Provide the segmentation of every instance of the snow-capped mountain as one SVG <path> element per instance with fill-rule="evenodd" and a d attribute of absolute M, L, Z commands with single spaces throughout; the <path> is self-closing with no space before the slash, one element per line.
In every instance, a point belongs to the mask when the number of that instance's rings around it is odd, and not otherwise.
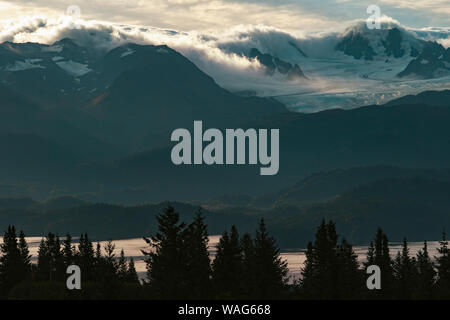
<path fill-rule="evenodd" d="M 227 53 L 241 54 L 253 50 L 260 55 L 253 54 L 260 61 L 273 60 L 269 57 L 275 57 L 294 66 L 298 65 L 305 77 L 302 82 L 284 79 L 282 83 L 273 83 L 277 77 L 277 72 L 266 73 L 266 79 L 249 85 L 251 90 L 262 96 L 274 96 L 295 111 L 311 112 L 332 108 L 351 108 L 367 104 L 380 104 L 407 94 L 416 94 L 422 91 L 450 88 L 450 72 L 448 60 L 450 49 L 443 46 L 438 40 L 449 36 L 448 30 L 424 32 L 406 28 L 394 20 L 385 17 L 380 29 L 368 29 L 365 21 L 360 21 L 341 32 L 302 36 L 298 36 L 277 30 L 253 28 L 239 32 L 230 37 L 218 40 L 216 45 Z M 223 86 L 233 88 L 233 83 L 223 82 Z"/>
<path fill-rule="evenodd" d="M 200 69 L 206 67 L 169 46 L 121 43 L 111 48 L 90 46 L 76 40 L 64 39 L 51 44 L 19 43 L 6 42 L 0 48 L 0 100 L 0 148 L 4 155 L 0 160 L 3 170 L 0 174 L 1 181 L 26 181 L 33 189 L 37 180 L 41 193 L 73 191 L 99 195 L 104 199 L 118 198 L 133 202 L 144 199 L 164 199 L 168 193 L 179 199 L 215 196 L 219 194 L 249 190 L 256 192 L 281 187 L 311 170 L 329 170 L 338 166 L 348 167 L 384 163 L 395 165 L 423 167 L 444 167 L 450 157 L 447 148 L 442 148 L 448 139 L 448 94 L 436 93 L 414 97 L 406 104 L 359 108 L 347 111 L 335 110 L 310 114 L 286 113 L 286 108 L 275 99 L 256 97 L 242 97 L 224 89 L 209 75 Z M 290 52 L 278 51 L 276 46 L 262 46 L 263 42 L 244 44 L 255 56 L 233 55 L 239 62 L 257 66 L 255 84 L 270 86 L 273 91 L 293 90 L 293 96 L 278 96 L 278 100 L 291 102 L 291 107 L 310 105 L 312 111 L 337 105 L 341 102 L 346 108 L 366 100 L 377 84 L 387 96 L 394 83 L 403 88 L 414 83 L 419 91 L 434 81 L 442 89 L 446 77 L 424 80 L 402 80 L 396 76 L 413 59 L 419 58 L 423 51 L 413 58 L 405 51 L 402 57 L 393 57 L 399 49 L 388 45 L 382 53 L 374 46 L 373 60 L 358 59 L 335 49 L 339 40 L 336 36 L 333 41 L 326 39 L 318 50 L 307 43 L 286 38 L 278 46 L 289 48 Z M 283 159 L 283 171 L 272 180 L 262 180 L 250 166 L 181 168 L 170 161 L 170 133 L 177 128 L 191 128 L 193 120 L 202 119 L 205 126 L 219 128 L 280 128 L 284 145 L 279 156 Z M 298 79 L 286 79 L 297 65 L 305 76 Z M 313 88 L 320 80 L 329 86 Z M 391 57 L 387 58 L 386 48 L 391 48 Z M 364 86 L 366 90 L 360 93 L 355 90 Z M 267 73 L 271 61 L 273 74 Z M 267 59 L 267 66 L 258 60 Z M 223 62 L 230 56 L 221 56 Z"/>
<path fill-rule="evenodd" d="M 222 87 L 232 92 L 263 97 L 275 97 L 294 111 L 311 112 L 333 108 L 350 108 L 370 104 L 380 104 L 399 97 L 424 91 L 450 88 L 449 49 L 444 46 L 450 34 L 447 29 L 426 31 L 409 29 L 392 19 L 384 17 L 381 29 L 368 29 L 365 21 L 360 21 L 341 31 L 316 34 L 295 34 L 273 28 L 259 26 L 237 27 L 225 33 L 202 34 L 130 26 L 86 27 L 70 33 L 72 40 L 64 38 L 53 43 L 42 44 L 6 42 L 0 46 L 0 81 L 6 82 L 20 90 L 33 91 L 41 96 L 42 102 L 52 106 L 68 103 L 79 104 L 91 100 L 110 86 L 117 75 L 135 63 L 139 65 L 146 58 L 131 43 L 165 45 L 169 49 L 162 49 L 155 57 L 165 50 L 174 49 L 192 62 L 201 70 L 210 76 Z"/>
<path fill-rule="evenodd" d="M 398 74 L 399 77 L 411 77 L 420 76 L 427 79 L 434 78 L 445 77 L 450 75 L 450 48 L 445 49 L 443 46 L 438 43 L 432 42 L 426 42 L 424 45 L 420 54 L 413 60 L 409 63 L 405 70 Z"/>
<path fill-rule="evenodd" d="M 0 85 L 9 96 L 19 95 L 21 101 L 25 100 L 34 103 L 37 115 L 47 110 L 54 117 L 61 119 L 61 123 L 67 123 L 86 131 L 94 138 L 127 151 L 134 151 L 167 144 L 167 137 L 172 130 L 192 124 L 193 120 L 200 119 L 215 127 L 240 123 L 268 113 L 285 112 L 285 107 L 278 101 L 253 97 L 246 98 L 237 96 L 222 88 L 210 77 L 204 73 L 181 54 L 165 45 L 156 46 L 152 45 L 125 44 L 108 50 L 82 46 L 69 39 L 64 39 L 49 45 L 29 43 L 17 44 L 7 42 L 0 46 Z M 11 107 L 14 113 L 10 112 L 1 115 L 7 125 L 9 116 L 14 115 L 14 119 L 31 117 L 29 113 L 21 114 L 23 103 L 18 103 L 17 108 Z M 42 131 L 38 121 L 29 128 L 39 127 L 37 131 Z M 27 122 L 21 129 L 31 125 Z"/>
<path fill-rule="evenodd" d="M 292 64 L 288 62 L 282 60 L 267 53 L 261 53 L 257 48 L 251 48 L 248 53 L 242 53 L 246 56 L 252 59 L 256 59 L 265 69 L 265 74 L 269 76 L 274 75 L 276 71 L 281 74 L 286 76 L 288 80 L 295 80 L 299 79 L 306 78 L 300 67 L 296 64 Z"/>
<path fill-rule="evenodd" d="M 445 49 L 441 44 L 433 41 L 426 41 L 419 38 L 414 34 L 397 25 L 391 25 L 386 28 L 378 30 L 370 30 L 366 27 L 362 26 L 358 28 L 351 28 L 344 33 L 335 48 L 340 51 L 357 59 L 374 60 L 375 55 L 386 59 L 385 62 L 388 63 L 393 59 L 398 59 L 411 57 L 410 61 L 403 71 L 399 72 L 396 76 L 401 78 L 406 76 L 426 79 L 443 77 L 450 75 L 450 48 Z"/>

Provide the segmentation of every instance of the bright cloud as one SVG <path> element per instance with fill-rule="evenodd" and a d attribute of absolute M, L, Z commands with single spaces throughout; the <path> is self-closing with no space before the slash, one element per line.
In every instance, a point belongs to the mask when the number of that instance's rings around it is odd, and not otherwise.
<path fill-rule="evenodd" d="M 181 30 L 196 30 L 223 29 L 242 24 L 250 24 L 254 25 L 263 24 L 291 31 L 298 30 L 308 31 L 313 30 L 335 29 L 352 20 L 367 18 L 366 9 L 368 5 L 373 4 L 372 0 L 255 0 L 153 0 L 149 1 L 139 0 L 132 1 L 127 0 L 13 0 L 8 2 L 0 0 L 0 19 L 7 19 L 33 15 L 61 16 L 70 5 L 80 6 L 82 17 L 87 20 L 100 20 L 126 24 L 149 25 L 165 28 L 171 28 Z M 397 17 L 403 24 L 413 27 L 427 27 L 432 25 L 444 27 L 449 25 L 450 4 L 448 0 L 382 0 L 378 2 L 384 14 Z"/>

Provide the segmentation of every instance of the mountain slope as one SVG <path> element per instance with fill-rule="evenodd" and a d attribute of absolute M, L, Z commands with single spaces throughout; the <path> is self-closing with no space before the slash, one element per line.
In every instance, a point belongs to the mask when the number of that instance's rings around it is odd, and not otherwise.
<path fill-rule="evenodd" d="M 427 42 L 423 47 L 422 52 L 406 66 L 404 70 L 398 74 L 398 77 L 418 77 L 428 79 L 450 75 L 450 48 L 445 49 L 442 45 L 434 42 Z"/>
<path fill-rule="evenodd" d="M 345 192 L 365 184 L 373 183 L 380 180 L 393 179 L 411 179 L 413 178 L 432 179 L 450 182 L 450 169 L 433 170 L 427 169 L 414 169 L 386 166 L 374 166 L 372 167 L 361 167 L 346 169 L 337 169 L 332 171 L 315 173 L 302 180 L 293 186 L 282 191 L 277 196 L 274 205 L 298 205 L 302 206 L 317 202 L 327 201 Z"/>
<path fill-rule="evenodd" d="M 280 172 L 274 176 L 259 176 L 259 166 L 244 165 L 240 166 L 174 166 L 170 160 L 170 147 L 157 149 L 131 155 L 116 162 L 110 169 L 103 171 L 95 167 L 87 174 L 99 181 L 107 179 L 109 185 L 141 187 L 148 199 L 159 200 L 167 198 L 165 194 L 171 195 L 171 199 L 184 200 L 213 198 L 225 194 L 244 194 L 253 196 L 263 193 L 269 193 L 295 184 L 307 175 L 316 172 L 364 166 L 388 165 L 415 168 L 447 168 L 450 161 L 450 129 L 448 125 L 450 118 L 450 108 L 444 104 L 449 93 L 441 92 L 434 95 L 442 105 L 436 106 L 420 104 L 405 104 L 389 106 L 372 106 L 349 110 L 333 110 L 310 114 L 287 113 L 269 116 L 263 121 L 250 122 L 248 127 L 261 128 L 278 128 L 280 132 Z M 188 128 L 192 130 L 192 124 Z"/>
<path fill-rule="evenodd" d="M 0 83 L 0 99 L 2 103 L 0 106 L 0 131 L 4 133 L 19 134 L 29 134 L 39 136 L 45 139 L 51 140 L 69 150 L 80 158 L 88 158 L 92 160 L 102 159 L 106 159 L 116 152 L 114 148 L 73 125 L 60 116 L 40 106 L 4 85 Z"/>
<path fill-rule="evenodd" d="M 175 51 L 165 46 L 127 46 L 131 53 L 118 59 L 128 66 L 123 68 L 119 62 L 119 69 L 125 69 L 114 81 L 99 101 L 90 106 L 88 112 L 101 121 L 102 131 L 96 133 L 111 142 L 115 141 L 127 145 L 134 145 L 139 150 L 143 150 L 160 145 L 167 145 L 168 138 L 173 130 L 182 127 L 192 126 L 193 120 L 202 120 L 210 127 L 232 127 L 260 116 L 285 111 L 284 106 L 273 100 L 258 98 L 245 98 L 234 95 L 218 86 L 213 79 L 202 72 L 191 62 Z M 116 52 L 110 52 L 106 57 L 106 61 L 112 60 Z M 127 63 L 126 59 L 133 59 L 133 63 Z M 120 51 L 125 49 L 120 47 L 114 50 Z M 136 137 L 141 138 L 141 141 L 136 141 Z M 120 136 L 116 133 L 120 129 Z"/>
<path fill-rule="evenodd" d="M 339 225 L 339 230 L 350 240 L 357 243 L 367 243 L 371 238 L 377 226 L 381 226 L 390 237 L 391 241 L 400 241 L 404 236 L 413 241 L 422 241 L 426 239 L 437 239 L 442 229 L 450 227 L 450 217 L 447 213 L 450 209 L 450 183 L 436 180 L 416 179 L 388 179 L 374 182 L 345 193 L 329 203 L 311 208 L 306 214 L 311 224 L 318 223 L 321 218 L 332 219 Z"/>
<path fill-rule="evenodd" d="M 11 91 L 17 92 L 32 103 L 42 106 L 46 117 L 56 116 L 53 126 L 59 121 L 64 126 L 71 126 L 96 138 L 106 145 L 110 145 L 125 152 L 137 152 L 168 144 L 170 134 L 174 129 L 190 125 L 193 120 L 202 120 L 214 127 L 234 126 L 260 116 L 285 111 L 285 107 L 274 99 L 246 98 L 235 95 L 218 86 L 213 79 L 201 71 L 190 61 L 174 50 L 166 46 L 162 46 L 127 44 L 105 52 L 100 49 L 81 46 L 69 39 L 63 39 L 50 46 L 32 43 L 17 44 L 5 43 L 0 45 L 0 80 L 3 86 Z M 82 141 L 81 133 L 77 144 L 89 144 L 94 142 Z M 95 148 L 89 152 L 95 153 Z M 65 130 L 60 129 L 63 135 Z"/>

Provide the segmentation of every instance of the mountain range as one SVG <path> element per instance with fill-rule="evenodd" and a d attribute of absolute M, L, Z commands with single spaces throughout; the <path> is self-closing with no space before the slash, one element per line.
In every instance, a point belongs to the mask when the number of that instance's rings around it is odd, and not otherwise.
<path fill-rule="evenodd" d="M 394 99 L 383 105 L 373 104 L 347 110 L 334 109 L 311 113 L 297 113 L 274 97 L 243 96 L 224 89 L 186 57 L 165 45 L 141 45 L 130 43 L 107 50 L 83 46 L 67 37 L 50 45 L 6 42 L 0 45 L 0 199 L 1 222 L 16 224 L 34 236 L 50 230 L 61 233 L 89 231 L 96 238 L 140 236 L 152 232 L 154 216 L 171 200 L 186 217 L 203 205 L 212 233 L 218 233 L 235 222 L 242 230 L 251 231 L 260 217 L 265 217 L 283 246 L 303 245 L 321 218 L 334 218 L 353 241 L 362 243 L 368 240 L 368 230 L 378 224 L 385 226 L 396 240 L 409 233 L 414 238 L 438 236 L 436 229 L 447 225 L 450 151 L 450 90 L 429 91 Z M 170 160 L 170 133 L 177 128 L 191 128 L 194 120 L 202 120 L 205 127 L 224 128 L 275 128 L 280 130 L 280 170 L 277 176 L 260 176 L 256 166 L 174 166 Z M 405 66 L 397 77 L 408 77 L 415 74 L 425 78 L 445 78 L 449 50 L 438 44 L 415 39 L 403 30 L 394 28 L 374 34 L 347 32 L 336 43 L 333 52 L 353 61 L 371 61 Z M 306 59 L 315 59 L 308 49 L 295 44 L 289 44 L 300 58 L 294 61 L 251 45 L 240 53 L 261 63 L 266 77 L 286 76 L 300 86 L 314 80 Z M 401 221 L 411 221 L 401 227 Z"/>
<path fill-rule="evenodd" d="M 310 114 L 289 112 L 283 104 L 272 98 L 242 97 L 223 89 L 185 57 L 166 46 L 126 44 L 104 52 L 83 47 L 68 38 L 50 45 L 4 43 L 2 47 L 0 98 L 6 102 L 1 105 L 1 147 L 4 151 L 2 179 L 5 185 L 25 185 L 33 197 L 41 198 L 47 194 L 83 194 L 87 199 L 131 203 L 145 201 L 206 199 L 229 193 L 263 193 L 270 189 L 281 189 L 310 173 L 337 168 L 379 164 L 422 167 L 444 167 L 448 162 L 448 91 L 428 93 L 433 99 L 423 98 L 425 94 L 393 100 L 385 106 L 370 106 L 349 110 L 331 110 Z M 280 128 L 281 152 L 280 173 L 274 177 L 257 177 L 257 168 L 250 166 L 226 167 L 176 167 L 170 161 L 170 134 L 175 128 L 191 128 L 194 120 L 202 120 L 205 126 L 221 128 Z"/>

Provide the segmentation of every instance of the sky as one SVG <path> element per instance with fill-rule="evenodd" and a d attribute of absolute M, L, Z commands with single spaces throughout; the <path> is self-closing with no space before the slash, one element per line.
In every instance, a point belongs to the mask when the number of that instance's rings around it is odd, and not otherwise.
<path fill-rule="evenodd" d="M 393 17 L 404 25 L 413 28 L 450 27 L 450 0 L 343 0 L 204 0 L 70 0 L 22 0 L 4 1 L 0 0 L 0 20 L 11 19 L 20 19 L 25 16 L 64 16 L 70 6 L 77 6 L 80 10 L 80 17 L 85 20 L 98 20 L 124 24 L 143 25 L 187 31 L 223 30 L 238 25 L 267 25 L 289 31 L 327 31 L 345 28 L 348 24 L 357 19 L 364 19 L 368 17 L 366 10 L 369 5 L 374 4 L 379 6 L 382 14 Z"/>

